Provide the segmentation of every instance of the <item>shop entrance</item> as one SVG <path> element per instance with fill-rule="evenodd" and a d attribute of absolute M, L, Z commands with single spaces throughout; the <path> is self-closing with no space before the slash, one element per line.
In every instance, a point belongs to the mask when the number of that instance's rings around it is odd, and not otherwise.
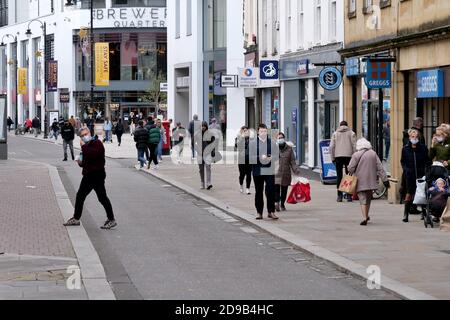
<path fill-rule="evenodd" d="M 247 124 L 249 128 L 257 129 L 256 128 L 255 109 L 255 100 L 253 99 L 247 99 Z"/>
<path fill-rule="evenodd" d="M 330 103 L 326 103 L 325 116 L 325 139 L 331 139 L 332 136 L 339 126 L 339 103 L 337 102 L 328 102 Z"/>

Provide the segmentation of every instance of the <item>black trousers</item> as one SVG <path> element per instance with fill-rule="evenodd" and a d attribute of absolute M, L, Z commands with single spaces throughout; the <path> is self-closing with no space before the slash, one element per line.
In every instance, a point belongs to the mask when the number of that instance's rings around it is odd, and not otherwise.
<path fill-rule="evenodd" d="M 122 141 L 122 135 L 124 134 L 116 134 L 118 140 L 118 144 L 120 145 Z"/>
<path fill-rule="evenodd" d="M 343 170 L 345 167 L 345 171 L 347 175 L 348 173 L 348 167 L 350 163 L 351 159 L 351 157 L 338 157 L 335 159 L 337 174 L 337 188 L 339 189 L 341 183 L 343 178 Z M 338 191 L 338 195 L 341 196 L 342 196 L 342 192 Z"/>
<path fill-rule="evenodd" d="M 254 181 L 256 190 L 255 199 L 255 206 L 258 214 L 263 214 L 264 208 L 264 192 L 267 199 L 267 207 L 268 213 L 275 213 L 275 194 L 274 190 L 275 186 L 275 175 L 267 175 L 265 176 L 253 176 Z"/>
<path fill-rule="evenodd" d="M 239 178 L 239 182 L 241 186 L 244 184 L 244 179 L 246 182 L 246 187 L 249 189 L 251 187 L 252 177 L 252 166 L 248 164 L 239 164 L 239 174 L 240 172 Z"/>
<path fill-rule="evenodd" d="M 287 186 L 275 185 L 275 203 L 280 203 L 282 207 L 284 207 L 286 202 L 288 190 L 289 187 Z"/>
<path fill-rule="evenodd" d="M 94 190 L 96 193 L 99 201 L 105 209 L 107 216 L 108 220 L 114 220 L 114 217 L 112 205 L 107 195 L 105 186 L 106 174 L 104 173 L 96 173 L 83 177 L 76 197 L 75 210 L 74 219 L 80 220 L 81 218 L 85 200 L 90 193 Z"/>
<path fill-rule="evenodd" d="M 152 161 L 155 165 L 158 165 L 157 152 L 157 150 L 158 144 L 148 144 L 148 148 L 150 152 L 150 154 L 149 156 L 147 152 L 146 155 L 149 163 L 150 165 Z"/>

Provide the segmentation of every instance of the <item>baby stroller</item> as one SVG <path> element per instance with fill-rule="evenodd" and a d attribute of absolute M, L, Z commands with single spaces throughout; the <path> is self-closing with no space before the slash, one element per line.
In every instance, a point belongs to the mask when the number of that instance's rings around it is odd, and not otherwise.
<path fill-rule="evenodd" d="M 427 204 L 426 211 L 423 216 L 426 229 L 429 226 L 434 229 L 434 222 L 438 223 L 447 206 L 447 202 L 450 195 L 449 185 L 449 181 L 450 183 L 448 171 L 441 162 L 435 162 L 427 171 L 426 179 L 427 193 Z M 438 190 L 438 181 L 444 185 L 444 190 Z"/>

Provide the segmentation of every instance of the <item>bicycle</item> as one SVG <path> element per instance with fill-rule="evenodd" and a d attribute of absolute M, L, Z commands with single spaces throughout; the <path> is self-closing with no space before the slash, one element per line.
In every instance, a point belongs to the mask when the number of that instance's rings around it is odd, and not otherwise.
<path fill-rule="evenodd" d="M 378 200 L 384 198 L 386 194 L 388 189 L 386 187 L 382 181 L 380 180 L 379 182 L 378 189 L 373 192 L 373 198 L 374 200 Z"/>

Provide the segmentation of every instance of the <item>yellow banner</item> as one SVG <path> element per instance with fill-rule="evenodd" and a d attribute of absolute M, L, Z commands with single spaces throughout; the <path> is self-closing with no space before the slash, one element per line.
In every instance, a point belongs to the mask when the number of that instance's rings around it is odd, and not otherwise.
<path fill-rule="evenodd" d="M 109 56 L 109 43 L 95 43 L 95 66 L 96 70 L 95 77 L 95 86 L 109 86 L 110 83 L 109 78 L 110 67 Z"/>
<path fill-rule="evenodd" d="M 18 94 L 25 95 L 27 94 L 27 68 L 18 68 L 17 72 L 18 72 Z"/>

